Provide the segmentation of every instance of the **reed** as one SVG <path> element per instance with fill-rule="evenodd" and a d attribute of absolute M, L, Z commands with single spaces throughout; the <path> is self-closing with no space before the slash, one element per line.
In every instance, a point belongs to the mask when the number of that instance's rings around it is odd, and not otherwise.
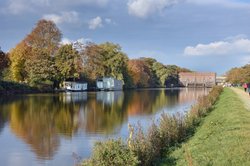
<path fill-rule="evenodd" d="M 98 143 L 95 145 L 93 154 L 90 159 L 83 162 L 83 165 L 87 163 L 94 163 L 94 165 L 112 166 L 119 165 L 137 165 L 146 166 L 153 165 L 164 154 L 184 141 L 188 138 L 192 136 L 195 131 L 196 127 L 200 124 L 201 120 L 212 110 L 213 106 L 222 92 L 223 88 L 215 85 L 208 95 L 199 98 L 196 104 L 192 107 L 188 113 L 184 115 L 180 114 L 170 115 L 166 113 L 162 114 L 157 126 L 154 121 L 145 133 L 142 128 L 140 124 L 133 126 L 129 125 L 129 129 L 130 133 L 127 143 L 125 143 L 120 140 L 111 140 L 102 143 Z M 126 162 L 131 160 L 131 163 Z"/>

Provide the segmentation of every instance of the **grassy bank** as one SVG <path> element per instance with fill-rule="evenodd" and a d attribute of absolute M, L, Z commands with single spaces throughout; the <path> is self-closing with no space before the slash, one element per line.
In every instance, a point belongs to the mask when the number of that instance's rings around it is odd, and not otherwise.
<path fill-rule="evenodd" d="M 182 146 L 171 153 L 165 156 L 164 161 L 160 165 L 204 165 L 250 165 L 250 112 L 245 109 L 244 105 L 237 95 L 230 89 L 226 88 L 222 94 L 214 109 L 202 122 L 201 126 L 197 130 L 194 136 L 187 142 L 181 145 Z"/>

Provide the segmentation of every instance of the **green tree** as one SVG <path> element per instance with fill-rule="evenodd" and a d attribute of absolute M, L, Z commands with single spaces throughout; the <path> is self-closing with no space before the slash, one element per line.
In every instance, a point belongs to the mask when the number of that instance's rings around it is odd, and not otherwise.
<path fill-rule="evenodd" d="M 55 64 L 52 57 L 47 54 L 47 52 L 43 52 L 42 50 L 33 50 L 34 55 L 26 61 L 25 66 L 25 68 L 28 74 L 28 80 L 30 84 L 35 86 L 45 84 L 51 85 L 52 86 L 54 80 L 55 80 L 57 73 L 56 69 Z"/>
<path fill-rule="evenodd" d="M 99 46 L 93 43 L 89 43 L 81 53 L 81 56 L 83 60 L 83 69 L 85 77 L 89 80 L 89 82 L 93 84 L 96 80 L 97 78 L 105 76 L 104 73 L 104 68 L 105 64 L 103 55 L 101 54 L 102 52 L 102 48 Z"/>
<path fill-rule="evenodd" d="M 127 70 L 127 66 L 128 58 L 126 54 L 121 51 L 121 47 L 119 45 L 107 42 L 99 45 L 101 49 L 101 54 L 103 58 L 104 70 L 104 75 L 107 76 L 111 76 L 117 79 L 122 80 L 126 83 L 126 81 L 124 80 Z"/>
<path fill-rule="evenodd" d="M 149 80 L 149 86 L 152 87 L 159 87 L 160 85 L 159 79 L 156 74 L 156 72 L 153 67 L 154 63 L 155 63 L 158 61 L 152 58 L 148 58 L 142 57 L 144 58 L 139 58 L 144 61 L 147 66 L 149 70 L 150 79 Z"/>
<path fill-rule="evenodd" d="M 79 78 L 80 74 L 80 73 L 82 70 L 82 61 L 79 54 L 78 53 L 72 46 L 71 44 L 69 44 L 61 46 L 56 54 L 55 59 L 55 64 L 60 74 L 59 75 L 59 79 L 60 81 L 68 79 L 74 79 Z"/>
<path fill-rule="evenodd" d="M 166 69 L 168 74 L 168 76 L 165 82 L 165 84 L 167 87 L 171 87 L 173 85 L 178 85 L 179 83 L 179 77 L 178 75 L 180 71 L 185 71 L 185 69 L 183 69 L 175 65 L 166 65 Z"/>
<path fill-rule="evenodd" d="M 9 59 L 8 54 L 4 53 L 1 49 L 1 46 L 0 48 L 0 78 L 1 78 L 2 73 L 4 69 L 6 69 L 9 65 Z"/>

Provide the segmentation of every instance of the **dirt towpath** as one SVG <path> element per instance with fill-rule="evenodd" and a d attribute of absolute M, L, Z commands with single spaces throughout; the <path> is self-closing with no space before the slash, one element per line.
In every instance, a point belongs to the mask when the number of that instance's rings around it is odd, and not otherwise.
<path fill-rule="evenodd" d="M 244 92 L 244 90 L 237 88 L 232 88 L 234 87 L 230 88 L 237 94 L 244 104 L 246 109 L 250 111 L 250 97 L 248 93 L 246 92 Z"/>

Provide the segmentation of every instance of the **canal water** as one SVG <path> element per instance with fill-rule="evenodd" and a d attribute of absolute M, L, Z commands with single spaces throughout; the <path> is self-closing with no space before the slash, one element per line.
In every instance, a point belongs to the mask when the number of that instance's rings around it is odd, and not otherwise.
<path fill-rule="evenodd" d="M 0 96 L 0 164 L 6 166 L 49 165 L 74 165 L 77 156 L 82 158 L 86 158 L 90 156 L 93 145 L 97 141 L 120 137 L 124 139 L 128 138 L 128 123 L 134 125 L 139 123 L 146 129 L 153 120 L 157 120 L 163 112 L 171 114 L 188 111 L 192 104 L 196 101 L 198 97 L 208 93 L 209 89 L 147 89 L 147 90 L 100 92 L 65 93 L 53 94 L 39 94 L 11 96 Z"/>

